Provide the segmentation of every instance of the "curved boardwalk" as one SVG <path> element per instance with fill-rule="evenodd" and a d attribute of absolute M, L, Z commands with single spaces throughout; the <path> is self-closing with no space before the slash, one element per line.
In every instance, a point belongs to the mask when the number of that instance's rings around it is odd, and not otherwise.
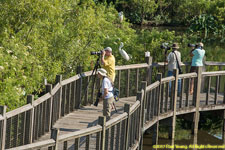
<path fill-rule="evenodd" d="M 194 139 L 193 144 L 197 144 L 197 139 L 199 116 L 199 112 L 204 111 L 221 110 L 225 111 L 225 86 L 223 80 L 225 76 L 225 71 L 209 72 L 202 72 L 202 68 L 198 68 L 198 72 L 178 75 L 178 71 L 174 70 L 174 76 L 163 78 L 161 72 L 154 76 L 153 65 L 150 58 L 147 64 L 139 64 L 117 67 L 117 78 L 114 85 L 119 88 L 121 97 L 120 101 L 115 103 L 118 112 L 113 111 L 113 115 L 109 121 L 104 120 L 107 118 L 102 117 L 102 104 L 100 103 L 98 107 L 88 105 L 93 102 L 96 92 L 98 81 L 91 85 L 85 84 L 91 81 L 91 72 L 82 73 L 62 81 L 62 76 L 57 76 L 55 85 L 46 85 L 46 94 L 34 101 L 33 95 L 29 95 L 27 101 L 28 104 L 10 112 L 5 113 L 5 107 L 1 107 L 0 124 L 0 130 L 3 143 L 1 143 L 1 149 L 51 149 L 85 149 L 126 150 L 130 149 L 134 150 L 141 149 L 143 141 L 143 134 L 148 128 L 153 127 L 153 144 L 158 144 L 158 133 L 159 121 L 163 119 L 170 118 L 171 133 L 170 131 L 171 144 L 174 144 L 176 115 L 192 113 L 193 117 Z M 193 78 L 195 90 L 192 96 L 189 93 L 190 82 Z M 177 84 L 179 78 L 181 81 L 181 94 L 177 95 L 178 84 Z M 169 94 L 169 84 L 171 83 L 171 92 Z M 153 77 L 155 77 L 155 82 L 151 83 Z M 161 67 L 158 63 L 155 67 Z M 225 135 L 225 129 L 223 134 Z"/>

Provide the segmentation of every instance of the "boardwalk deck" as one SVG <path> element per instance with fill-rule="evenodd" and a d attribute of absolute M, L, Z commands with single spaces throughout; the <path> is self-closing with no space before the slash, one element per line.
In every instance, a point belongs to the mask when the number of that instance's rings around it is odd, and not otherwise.
<path fill-rule="evenodd" d="M 67 133 L 76 131 L 87 128 L 97 125 L 99 116 L 102 116 L 102 112 L 103 106 L 101 101 L 98 106 L 99 107 L 92 106 L 94 105 L 88 106 L 86 106 L 71 113 L 58 120 L 54 125 L 53 127 L 59 129 L 59 135 L 62 135 Z M 112 110 L 112 114 L 111 118 L 113 118 L 123 113 L 124 112 L 124 108 L 123 107 L 125 103 L 133 105 L 132 104 L 136 102 L 136 97 L 130 97 L 128 98 L 122 98 L 117 102 L 115 102 L 116 108 L 118 112 L 115 112 L 115 109 Z M 41 141 L 43 140 L 50 139 L 50 133 L 47 133 L 47 134 L 43 136 L 38 140 L 36 141 Z"/>

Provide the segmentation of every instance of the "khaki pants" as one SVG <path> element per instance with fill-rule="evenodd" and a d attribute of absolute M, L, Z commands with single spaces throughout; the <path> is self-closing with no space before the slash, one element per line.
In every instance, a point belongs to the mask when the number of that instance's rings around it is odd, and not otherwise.
<path fill-rule="evenodd" d="M 106 116 L 108 119 L 111 115 L 111 108 L 112 110 L 111 106 L 114 100 L 114 97 L 112 97 L 108 99 L 104 99 L 103 102 L 103 116 Z"/>

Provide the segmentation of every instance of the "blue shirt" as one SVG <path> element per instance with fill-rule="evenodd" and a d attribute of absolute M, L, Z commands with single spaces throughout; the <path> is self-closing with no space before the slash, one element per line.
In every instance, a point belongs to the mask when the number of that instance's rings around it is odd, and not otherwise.
<path fill-rule="evenodd" d="M 200 49 L 199 48 L 195 49 L 194 51 L 192 51 L 193 56 L 194 55 L 192 58 L 192 62 L 191 66 L 203 66 L 203 59 L 205 54 L 205 50 L 204 49 Z"/>

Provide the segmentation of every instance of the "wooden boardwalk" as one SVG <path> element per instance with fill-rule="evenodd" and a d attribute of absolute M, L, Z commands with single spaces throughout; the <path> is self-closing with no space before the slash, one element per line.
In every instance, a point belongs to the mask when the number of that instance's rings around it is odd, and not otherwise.
<path fill-rule="evenodd" d="M 98 106 L 99 107 L 95 107 L 94 105 L 85 106 L 80 109 L 76 110 L 69 114 L 61 118 L 55 123 L 53 127 L 59 129 L 59 135 L 67 134 L 73 132 L 95 126 L 98 124 L 98 116 L 102 116 L 102 112 L 103 106 L 101 101 Z M 118 112 L 115 112 L 115 109 L 112 110 L 112 114 L 111 118 L 115 118 L 116 117 L 124 112 L 124 104 L 126 103 L 131 105 L 135 103 L 136 99 L 136 97 L 130 97 L 126 98 L 122 98 L 117 102 L 115 102 L 116 107 Z M 205 98 L 206 98 L 206 94 L 205 93 L 201 93 L 200 100 L 200 105 L 204 105 L 206 101 Z M 38 140 L 34 142 L 43 141 L 49 139 L 50 139 L 50 133 L 47 133 Z M 214 94 L 210 94 L 209 97 L 209 104 L 212 104 L 214 101 Z M 80 142 L 80 149 L 85 149 L 85 144 L 81 141 L 85 141 L 84 137 Z M 218 104 L 221 104 L 223 100 L 223 96 L 219 95 L 218 96 Z M 70 141 L 72 142 L 68 142 L 69 148 L 69 149 L 73 149 L 74 147 L 73 145 L 74 141 Z M 94 142 L 96 140 L 91 140 L 97 137 L 95 136 L 91 136 L 91 138 L 90 143 Z M 191 104 L 193 96 L 189 94 L 189 100 Z M 63 149 L 63 145 L 61 144 L 60 143 L 59 148 L 59 149 Z M 179 107 L 179 99 L 181 98 L 178 98 L 177 107 Z M 186 95 L 183 95 L 182 99 L 186 99 Z M 94 145 L 93 148 L 91 145 L 90 149 L 95 149 Z M 184 101 L 183 104 L 185 104 Z"/>
<path fill-rule="evenodd" d="M 53 127 L 59 129 L 59 135 L 67 134 L 68 133 L 78 131 L 82 129 L 85 129 L 94 126 L 98 124 L 98 117 L 102 115 L 103 105 L 101 101 L 98 105 L 98 107 L 93 106 L 95 105 L 84 106 L 83 108 L 76 110 L 69 114 L 61 118 L 55 123 Z M 115 112 L 115 109 L 112 110 L 112 114 L 111 118 L 114 118 L 124 112 L 124 103 L 131 104 L 131 105 L 135 103 L 136 99 L 136 97 L 129 97 L 127 98 L 121 98 L 119 101 L 115 102 L 116 108 L 118 112 Z M 38 140 L 34 142 L 40 141 L 47 140 L 45 139 L 50 139 L 50 133 L 47 134 L 43 136 Z"/>

